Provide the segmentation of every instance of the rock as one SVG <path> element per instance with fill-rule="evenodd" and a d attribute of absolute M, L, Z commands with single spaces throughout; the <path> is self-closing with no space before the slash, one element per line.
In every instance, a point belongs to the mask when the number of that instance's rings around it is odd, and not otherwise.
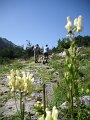
<path fill-rule="evenodd" d="M 30 97 L 32 98 L 30 99 L 35 99 L 35 93 L 32 93 Z"/>
<path fill-rule="evenodd" d="M 26 98 L 27 101 L 31 101 L 31 98 Z"/>
<path fill-rule="evenodd" d="M 0 90 L 0 96 L 2 96 L 4 94 L 2 90 Z"/>
<path fill-rule="evenodd" d="M 0 90 L 4 93 L 7 93 L 9 90 L 9 88 L 5 86 L 0 86 Z"/>
<path fill-rule="evenodd" d="M 87 106 L 90 106 L 90 96 L 83 96 L 81 97 L 80 98 L 81 104 L 83 104 Z M 61 105 L 58 107 L 63 110 L 64 109 L 68 109 L 68 101 L 66 101 Z M 74 107 L 78 106 L 76 104 L 76 100 L 77 99 L 73 98 L 74 103 Z"/>
<path fill-rule="evenodd" d="M 41 101 L 42 99 L 42 94 L 40 93 L 32 93 L 31 95 L 31 99 L 34 100 L 35 98 L 35 101 Z"/>
<path fill-rule="evenodd" d="M 64 109 L 68 109 L 68 102 L 66 101 L 61 105 L 58 107 L 63 110 Z"/>
<path fill-rule="evenodd" d="M 57 83 L 57 80 L 51 80 L 52 83 Z"/>
<path fill-rule="evenodd" d="M 57 72 L 54 73 L 57 75 L 59 75 L 59 73 Z"/>
<path fill-rule="evenodd" d="M 60 53 L 59 52 L 59 56 L 64 57 L 66 57 L 66 52 L 64 51 Z"/>
<path fill-rule="evenodd" d="M 13 99 L 9 99 L 5 104 L 4 106 L 0 108 L 0 113 L 2 113 L 2 115 L 7 116 L 14 115 L 15 114 L 17 110 L 16 109 L 15 100 Z M 17 102 L 19 106 L 19 101 L 17 101 Z M 19 108 L 19 107 L 18 106 L 18 108 Z"/>
<path fill-rule="evenodd" d="M 90 106 L 90 96 L 84 96 L 80 97 L 81 104 L 82 103 L 86 105 L 86 106 Z"/>

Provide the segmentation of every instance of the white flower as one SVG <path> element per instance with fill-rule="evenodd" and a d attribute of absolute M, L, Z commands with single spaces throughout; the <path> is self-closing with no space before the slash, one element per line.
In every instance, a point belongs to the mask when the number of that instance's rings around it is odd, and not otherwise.
<path fill-rule="evenodd" d="M 14 92 L 14 87 L 12 85 L 11 92 Z"/>
<path fill-rule="evenodd" d="M 84 89 L 82 87 L 81 92 L 84 92 Z"/>
<path fill-rule="evenodd" d="M 58 113 L 59 113 L 55 105 L 52 110 L 52 116 L 53 120 L 57 120 L 58 118 Z"/>
<path fill-rule="evenodd" d="M 52 117 L 54 117 L 54 114 L 56 107 L 55 105 L 52 110 Z"/>
<path fill-rule="evenodd" d="M 68 31 L 69 32 L 71 30 L 72 26 L 72 22 L 70 18 L 70 16 L 68 16 L 67 19 L 67 25 L 66 23 L 65 27 Z"/>
<path fill-rule="evenodd" d="M 75 18 L 74 23 L 74 27 L 73 31 L 74 33 L 77 29 L 77 26 L 78 20 L 79 19 Z"/>
<path fill-rule="evenodd" d="M 51 111 L 46 111 L 46 116 L 45 120 L 52 120 L 52 118 Z"/>
<path fill-rule="evenodd" d="M 16 74 L 18 77 L 20 73 L 19 70 L 16 70 Z"/>
<path fill-rule="evenodd" d="M 74 27 L 77 27 L 77 24 L 78 20 L 79 19 L 75 18 L 74 23 Z"/>
<path fill-rule="evenodd" d="M 78 17 L 77 26 L 77 32 L 81 32 L 83 28 L 82 25 L 82 16 L 80 16 Z"/>
<path fill-rule="evenodd" d="M 86 91 L 86 93 L 89 93 L 90 92 L 88 88 Z"/>
<path fill-rule="evenodd" d="M 38 120 L 44 120 L 44 116 L 43 114 L 41 117 L 40 116 Z"/>

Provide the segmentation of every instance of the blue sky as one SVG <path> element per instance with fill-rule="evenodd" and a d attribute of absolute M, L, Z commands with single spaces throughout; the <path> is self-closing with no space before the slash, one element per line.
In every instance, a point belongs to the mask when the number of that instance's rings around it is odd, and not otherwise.
<path fill-rule="evenodd" d="M 83 35 L 81 36 L 90 35 L 90 0 L 0 0 L 0 37 L 6 38 L 14 43 L 18 45 L 22 45 L 26 46 L 27 43 L 26 40 L 30 40 L 33 46 L 34 45 L 38 43 L 40 46 L 41 47 L 45 45 L 46 44 L 48 44 L 50 48 L 57 46 L 57 42 L 59 38 L 63 38 L 66 37 L 67 32 L 64 26 L 67 22 L 66 18 L 67 16 L 71 16 L 72 21 L 81 14 L 83 17 L 83 24 L 84 28 L 82 32 L 79 34 Z"/>

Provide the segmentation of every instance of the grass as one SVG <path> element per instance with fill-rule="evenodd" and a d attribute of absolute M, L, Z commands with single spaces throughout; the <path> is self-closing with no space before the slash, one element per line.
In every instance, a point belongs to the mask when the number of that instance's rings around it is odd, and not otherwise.
<path fill-rule="evenodd" d="M 38 71 L 38 76 L 41 80 L 42 78 L 43 83 L 45 83 L 51 80 L 52 80 L 52 76 L 51 71 L 50 71 L 46 69 L 41 70 L 43 69 L 39 70 Z"/>
<path fill-rule="evenodd" d="M 21 120 L 17 113 L 16 114 L 8 117 L 3 116 L 5 117 L 2 117 L 2 120 Z"/>
<path fill-rule="evenodd" d="M 39 68 L 41 69 L 39 69 L 35 67 L 35 64 L 30 64 L 29 69 L 36 70 L 34 69 L 38 69 L 38 74 L 35 76 L 38 78 L 40 78 L 44 81 L 42 82 L 47 82 L 53 79 L 54 79 L 53 76 L 54 73 L 57 72 L 59 73 L 59 84 L 58 86 L 54 88 L 54 94 L 50 104 L 50 106 L 58 105 L 57 106 L 62 104 L 62 103 L 66 101 L 66 96 L 67 90 L 68 92 L 67 86 L 64 80 L 64 75 L 65 69 L 64 62 L 64 58 L 59 57 L 58 55 L 54 55 L 54 57 L 50 60 L 49 67 L 50 65 L 50 69 L 43 69 Z M 89 89 L 90 90 L 90 48 L 84 48 L 80 53 L 79 57 L 78 57 L 80 69 L 79 74 L 80 75 L 79 78 L 80 82 L 79 87 L 79 92 L 83 87 L 84 91 L 82 92 L 80 92 L 80 97 L 81 96 L 88 95 L 90 95 L 90 92 L 88 93 L 86 93 L 86 89 Z M 12 62 L 6 65 L 1 65 L 0 68 L 0 76 L 4 75 L 2 74 L 7 74 L 12 69 L 24 69 L 27 64 L 33 61 L 31 60 L 29 60 L 24 63 L 18 60 L 13 60 L 15 61 L 10 61 Z M 17 114 L 15 114 L 15 115 L 8 118 L 9 117 L 7 117 L 1 120 L 20 120 Z M 50 71 L 51 67 L 52 68 L 54 69 Z M 42 88 L 38 88 L 38 92 L 39 90 L 40 89 Z"/>
<path fill-rule="evenodd" d="M 0 65 L 0 76 L 2 76 L 10 72 L 11 69 L 17 70 L 15 69 L 21 69 L 25 68 L 26 65 L 17 59 L 14 59 L 16 60 L 12 60 L 9 64 L 6 64 Z"/>
<path fill-rule="evenodd" d="M 54 56 L 52 60 L 51 58 L 50 64 L 54 69 L 54 70 L 59 72 L 59 79 L 60 83 L 59 81 L 59 86 L 55 88 L 54 89 L 54 97 L 53 97 L 51 102 L 52 106 L 55 105 L 59 105 L 64 102 L 65 102 L 66 98 L 66 94 L 68 89 L 67 90 L 67 86 L 64 80 L 64 74 L 65 70 L 64 63 L 64 58 L 62 61 L 62 58 L 55 56 Z M 79 93 L 81 94 L 80 95 L 80 96 L 89 95 L 90 95 L 90 46 L 89 48 L 85 48 L 81 51 L 78 60 L 79 58 L 80 73 L 79 72 L 80 76 L 79 78 L 80 82 L 79 87 L 79 92 L 83 87 L 84 91 Z M 86 90 L 89 89 L 89 93 L 86 93 Z M 84 53 L 84 57 L 82 57 L 83 55 Z"/>

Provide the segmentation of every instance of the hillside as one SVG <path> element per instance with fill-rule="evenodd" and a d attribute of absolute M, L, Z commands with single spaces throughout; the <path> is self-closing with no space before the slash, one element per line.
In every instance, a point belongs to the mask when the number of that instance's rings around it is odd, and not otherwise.
<path fill-rule="evenodd" d="M 16 45 L 10 41 L 5 38 L 1 38 L 0 36 L 0 49 L 1 49 L 9 47 L 15 47 Z"/>
<path fill-rule="evenodd" d="M 62 117 L 63 115 L 61 114 L 67 115 L 69 115 L 68 114 L 61 111 L 61 107 L 63 107 L 63 103 L 66 101 L 66 97 L 68 90 L 67 85 L 64 79 L 64 74 L 66 70 L 65 65 L 64 66 L 65 59 L 62 55 L 62 58 L 59 53 L 55 53 L 57 54 L 50 55 L 49 63 L 47 64 L 43 64 L 42 61 L 38 63 L 34 63 L 33 61 L 34 59 L 32 58 L 28 60 L 26 60 L 16 59 L 12 61 L 12 65 L 11 62 L 9 65 L 9 63 L 5 65 L 1 65 L 0 70 L 0 110 L 0 114 L 1 120 L 20 120 L 18 114 L 16 114 L 17 111 L 15 105 L 13 94 L 10 93 L 10 89 L 8 85 L 8 81 L 7 76 L 8 75 L 10 74 L 10 70 L 13 69 L 15 70 L 20 69 L 21 71 L 25 71 L 25 73 L 32 73 L 34 76 L 34 85 L 35 90 L 32 91 L 32 94 L 29 94 L 27 98 L 26 99 L 25 107 L 26 111 L 26 115 L 27 114 L 30 112 L 32 116 L 32 120 L 37 120 L 35 115 L 35 111 L 33 108 L 33 107 L 37 100 L 42 101 L 43 98 L 42 93 L 42 83 L 45 83 L 46 85 L 46 102 L 49 107 L 50 108 L 56 104 L 60 112 L 60 116 L 61 116 L 59 120 L 63 120 Z M 82 49 L 80 49 L 80 53 L 78 57 L 80 71 L 79 72 L 79 76 L 80 82 L 79 86 L 80 96 L 86 96 L 84 97 L 90 96 L 90 92 L 86 92 L 86 90 L 90 90 L 90 47 L 85 47 Z M 89 120 L 88 118 L 90 118 L 88 112 L 89 110 L 90 112 L 90 106 L 88 106 L 87 105 L 87 109 L 84 105 L 84 108 L 81 108 L 82 112 L 82 117 L 84 117 L 80 120 Z M 17 103 L 19 103 L 19 99 L 17 97 Z M 87 100 L 85 101 L 90 101 L 86 98 Z M 29 115 L 25 116 L 28 117 L 28 116 Z M 67 120 L 69 120 L 68 117 Z M 76 120 L 78 119 L 73 119 Z M 88 104 L 90 105 L 90 103 Z M 84 119 L 85 117 L 86 119 Z M 82 90 L 84 91 L 81 91 Z M 87 115 L 87 118 L 86 117 Z"/>

